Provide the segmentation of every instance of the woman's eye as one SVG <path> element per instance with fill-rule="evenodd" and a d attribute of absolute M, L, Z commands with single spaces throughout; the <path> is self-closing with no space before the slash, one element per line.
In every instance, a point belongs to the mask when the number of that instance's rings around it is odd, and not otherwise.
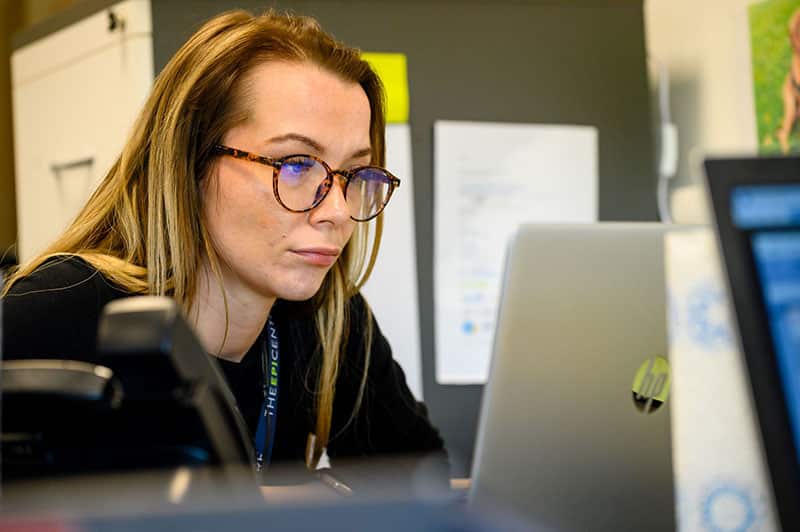
<path fill-rule="evenodd" d="M 294 176 L 301 176 L 312 170 L 316 163 L 313 159 L 292 159 L 283 163 L 281 167 L 281 173 Z"/>

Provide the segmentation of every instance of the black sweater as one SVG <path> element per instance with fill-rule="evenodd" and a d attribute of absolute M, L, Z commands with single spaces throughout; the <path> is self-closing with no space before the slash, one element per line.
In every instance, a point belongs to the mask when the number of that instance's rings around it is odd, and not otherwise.
<path fill-rule="evenodd" d="M 330 458 L 398 454 L 442 453 L 444 443 L 427 418 L 424 407 L 417 403 L 407 387 L 403 371 L 393 359 L 388 342 L 375 324 L 366 389 L 358 415 L 349 423 L 363 373 L 364 353 L 361 330 L 366 310 L 364 299 L 359 294 L 350 300 L 350 338 L 337 381 L 328 454 Z M 52 260 L 15 284 L 3 302 L 3 357 L 7 359 L 30 358 L 68 358 L 103 364 L 95 350 L 98 320 L 105 303 L 129 295 L 113 285 L 91 266 L 77 258 Z M 280 378 L 278 413 L 273 462 L 289 461 L 302 462 L 308 434 L 314 432 L 313 397 L 319 360 L 315 353 L 318 342 L 313 320 L 307 305 L 278 300 L 271 311 L 280 337 Z M 218 359 L 252 436 L 255 430 L 262 401 L 261 345 L 258 341 L 239 363 Z"/>

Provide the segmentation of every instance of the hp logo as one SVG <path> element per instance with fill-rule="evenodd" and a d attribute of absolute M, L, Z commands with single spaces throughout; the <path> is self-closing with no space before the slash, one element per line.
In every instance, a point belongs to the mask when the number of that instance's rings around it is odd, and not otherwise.
<path fill-rule="evenodd" d="M 654 413 L 667 401 L 671 380 L 669 364 L 666 359 L 660 356 L 655 356 L 645 361 L 638 370 L 633 380 L 632 395 L 634 404 L 639 411 L 646 414 Z"/>

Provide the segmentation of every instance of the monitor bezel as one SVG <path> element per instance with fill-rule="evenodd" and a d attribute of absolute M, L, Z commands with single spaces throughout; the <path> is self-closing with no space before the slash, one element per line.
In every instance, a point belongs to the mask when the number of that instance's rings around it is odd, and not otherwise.
<path fill-rule="evenodd" d="M 738 332 L 738 340 L 747 366 L 755 410 L 758 417 L 762 441 L 772 483 L 773 493 L 782 530 L 800 530 L 800 466 L 796 449 L 768 319 L 767 309 L 762 298 L 758 273 L 747 236 L 750 231 L 737 228 L 732 216 L 731 203 L 732 192 L 739 186 L 800 184 L 800 157 L 763 157 L 748 158 L 707 159 L 704 164 L 706 173 L 706 183 L 714 213 L 717 236 L 730 298 Z"/>

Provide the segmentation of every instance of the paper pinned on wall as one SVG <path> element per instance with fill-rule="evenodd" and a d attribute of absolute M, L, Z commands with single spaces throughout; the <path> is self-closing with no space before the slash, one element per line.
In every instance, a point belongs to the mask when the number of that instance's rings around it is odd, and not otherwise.
<path fill-rule="evenodd" d="M 399 53 L 365 53 L 361 55 L 373 68 L 381 79 L 385 89 L 387 106 L 386 115 L 386 124 L 397 123 L 407 123 L 409 114 L 409 92 L 407 70 L 407 62 L 405 54 Z"/>
<path fill-rule="evenodd" d="M 472 384 L 486 382 L 507 242 L 518 225 L 524 222 L 593 222 L 597 220 L 597 129 L 586 126 L 539 125 L 439 121 L 434 125 L 434 183 L 435 189 L 434 224 L 436 379 L 441 384 Z"/>
<path fill-rule="evenodd" d="M 362 290 L 374 313 L 378 324 L 391 345 L 394 358 L 404 371 L 409 389 L 419 401 L 423 398 L 420 346 L 416 249 L 414 215 L 411 139 L 410 128 L 408 124 L 392 124 L 386 127 L 387 168 L 401 179 L 401 185 L 393 194 L 391 200 L 384 213 L 384 226 L 380 251 L 376 265 L 369 280 Z"/>

